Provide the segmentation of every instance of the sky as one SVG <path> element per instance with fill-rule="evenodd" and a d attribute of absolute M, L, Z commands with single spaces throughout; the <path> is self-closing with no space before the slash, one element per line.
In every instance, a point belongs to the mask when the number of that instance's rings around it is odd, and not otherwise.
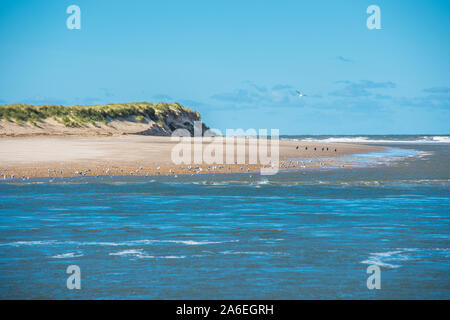
<path fill-rule="evenodd" d="M 0 0 L 0 104 L 24 103 L 29 104 L 85 105 L 144 101 L 155 102 L 178 102 L 200 112 L 205 123 L 210 127 L 220 129 L 279 129 L 281 135 L 306 134 L 450 134 L 450 1 L 403 0 L 389 1 L 374 0 L 258 1 L 201 1 L 49 0 Z M 69 5 L 77 5 L 81 12 L 81 29 L 68 29 L 66 23 L 70 15 L 65 11 Z M 371 4 L 380 7 L 381 29 L 368 29 L 366 22 L 370 15 L 366 11 Z M 295 90 L 303 92 L 306 96 L 298 97 Z"/>

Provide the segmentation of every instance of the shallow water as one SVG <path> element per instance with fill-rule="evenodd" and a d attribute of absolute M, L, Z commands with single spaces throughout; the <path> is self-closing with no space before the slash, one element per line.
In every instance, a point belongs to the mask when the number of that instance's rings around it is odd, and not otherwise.
<path fill-rule="evenodd" d="M 342 160 L 355 162 L 351 167 L 325 169 L 306 169 L 269 176 L 250 174 L 226 174 L 168 177 L 85 177 L 49 180 L 11 181 L 0 183 L 0 298 L 81 298 L 96 299 L 119 298 L 171 299 L 182 298 L 321 299 L 336 298 L 351 299 L 450 298 L 449 258 L 450 144 L 407 144 L 389 146 L 385 153 L 347 157 Z M 66 285 L 66 268 L 73 263 L 81 268 L 82 290 L 67 290 Z M 366 268 L 373 263 L 381 267 L 381 290 L 368 290 Z"/>

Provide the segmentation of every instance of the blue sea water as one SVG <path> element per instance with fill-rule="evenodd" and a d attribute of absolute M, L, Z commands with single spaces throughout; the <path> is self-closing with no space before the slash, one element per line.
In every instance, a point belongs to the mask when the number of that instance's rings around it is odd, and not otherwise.
<path fill-rule="evenodd" d="M 450 213 L 450 144 L 444 141 L 429 143 L 423 141 L 390 143 L 383 138 L 378 143 L 388 147 L 382 152 L 345 157 L 341 160 L 354 164 L 324 169 L 302 169 L 265 177 L 255 174 L 216 174 L 189 176 L 127 177 L 82 177 L 50 180 L 44 179 L 7 181 L 0 183 L 0 298 L 53 299 L 323 299 L 450 299 L 450 293 Z M 381 290 L 369 290 L 366 285 L 368 266 L 376 264 L 381 268 Z M 81 270 L 81 290 L 67 290 L 68 265 L 78 265 Z"/>

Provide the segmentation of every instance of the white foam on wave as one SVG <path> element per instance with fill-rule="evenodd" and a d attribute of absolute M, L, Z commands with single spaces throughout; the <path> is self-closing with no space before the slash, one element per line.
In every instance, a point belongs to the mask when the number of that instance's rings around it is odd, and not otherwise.
<path fill-rule="evenodd" d="M 345 143 L 383 143 L 390 144 L 388 143 L 399 144 L 408 144 L 439 143 L 450 143 L 450 136 L 424 136 L 420 139 L 408 140 L 379 139 L 372 137 L 364 136 L 352 137 L 348 137 L 343 136 L 343 137 L 316 138 L 293 139 L 287 138 L 282 139 L 289 140 L 309 142 L 315 142 L 334 143 L 338 142 Z"/>
<path fill-rule="evenodd" d="M 356 142 L 366 142 L 370 140 L 366 137 L 360 136 L 362 137 L 339 137 L 325 138 L 321 139 L 315 138 L 295 139 L 298 141 L 313 142 L 325 142 L 329 143 L 338 142 L 349 142 L 347 143 Z"/>
<path fill-rule="evenodd" d="M 391 250 L 384 252 L 370 253 L 368 259 L 361 261 L 361 263 L 371 265 L 376 265 L 387 268 L 394 269 L 401 267 L 404 262 L 415 260 L 417 261 L 430 259 L 435 260 L 437 256 L 441 256 L 446 259 L 450 258 L 449 257 L 449 248 L 395 248 Z"/>
<path fill-rule="evenodd" d="M 258 256 L 266 256 L 271 255 L 284 256 L 289 255 L 288 253 L 275 251 L 268 252 L 260 251 L 243 251 L 225 250 L 227 251 L 223 251 L 219 252 L 219 254 L 228 255 L 239 255 Z"/>
<path fill-rule="evenodd" d="M 219 252 L 220 254 L 229 255 L 269 255 L 269 253 L 260 251 L 234 251 L 229 250 L 225 251 Z"/>
<path fill-rule="evenodd" d="M 404 255 L 402 250 L 398 250 L 396 251 L 391 251 L 375 253 L 370 253 L 370 254 L 369 258 L 363 261 L 361 261 L 361 263 L 371 265 L 376 265 L 382 267 L 393 269 L 398 268 L 402 265 L 398 264 L 394 264 L 391 262 L 404 261 L 408 260 L 408 256 Z"/>
<path fill-rule="evenodd" d="M 138 258 L 153 258 L 155 257 L 147 254 L 146 254 L 144 250 L 142 249 L 131 249 L 127 250 L 123 250 L 118 252 L 109 253 L 109 255 L 114 256 L 130 256 Z"/>
<path fill-rule="evenodd" d="M 122 242 L 123 245 L 148 244 L 161 243 L 171 243 L 189 245 L 199 245 L 218 244 L 223 242 L 204 241 L 184 240 L 149 240 L 143 239 L 145 240 L 141 240 Z"/>
<path fill-rule="evenodd" d="M 42 241 L 38 240 L 35 240 L 31 241 L 18 241 L 6 243 L 0 243 L 0 246 L 25 246 L 44 245 L 51 245 L 57 243 L 57 241 L 55 240 L 46 240 Z"/>
<path fill-rule="evenodd" d="M 426 154 L 420 151 L 412 149 L 406 149 L 390 147 L 383 150 L 373 152 L 354 154 L 348 155 L 341 158 L 337 158 L 336 161 L 343 161 L 347 162 L 349 166 L 363 166 L 394 165 L 400 161 L 411 158 L 423 158 Z"/>
<path fill-rule="evenodd" d="M 437 136 L 433 137 L 433 140 L 439 142 L 441 142 L 450 143 L 450 137 L 448 136 Z"/>
<path fill-rule="evenodd" d="M 155 256 L 147 254 L 143 249 L 127 249 L 129 250 L 124 250 L 116 252 L 109 253 L 109 255 L 114 256 L 118 256 L 131 257 L 141 259 L 182 259 L 187 257 L 183 255 L 175 255 L 159 256 Z"/>
<path fill-rule="evenodd" d="M 52 258 L 61 259 L 72 258 L 81 257 L 84 255 L 80 252 L 69 252 L 67 253 L 59 254 L 52 256 Z"/>
<path fill-rule="evenodd" d="M 208 180 L 201 180 L 203 181 L 198 181 L 190 182 L 189 184 L 191 184 L 198 185 L 215 186 L 225 186 L 229 184 L 227 183 Z M 177 183 L 180 184 L 188 184 L 187 182 L 183 183 Z"/>
<path fill-rule="evenodd" d="M 349 181 L 343 180 L 285 180 L 281 181 L 273 180 L 266 180 L 247 182 L 241 183 L 245 186 L 255 188 L 260 188 L 266 185 L 271 185 L 279 187 L 305 186 L 324 185 L 335 185 L 351 187 L 356 186 L 378 186 L 382 185 L 391 186 L 418 185 L 446 185 L 450 184 L 450 179 L 407 179 L 389 180 L 386 179 L 382 180 L 353 180 Z M 380 161 L 378 162 L 373 162 L 373 164 L 384 164 Z M 387 162 L 394 161 L 391 157 Z M 403 158 L 396 158 L 397 161 Z M 275 199 L 278 197 L 269 197 Z M 261 197 L 266 199 L 268 197 Z"/>
<path fill-rule="evenodd" d="M 252 186 L 257 188 L 261 188 L 260 187 L 265 185 L 269 185 L 272 183 L 267 179 L 264 179 L 260 180 L 254 181 L 249 184 L 248 185 L 248 186 Z"/>
<path fill-rule="evenodd" d="M 187 245 L 200 245 L 213 244 L 217 244 L 221 242 L 216 242 L 206 241 L 202 242 L 189 240 L 168 240 L 165 242 L 174 243 L 179 243 Z"/>
<path fill-rule="evenodd" d="M 23 246 L 46 245 L 66 245 L 89 246 L 125 246 L 142 245 L 161 244 L 170 243 L 188 245 L 204 245 L 225 243 L 232 242 L 236 242 L 239 240 L 215 241 L 205 241 L 183 240 L 163 240 L 144 239 L 140 240 L 134 240 L 118 242 L 109 242 L 89 241 L 85 242 L 73 241 L 59 241 L 55 240 L 39 241 L 18 241 L 6 243 L 0 243 L 0 246 Z"/>

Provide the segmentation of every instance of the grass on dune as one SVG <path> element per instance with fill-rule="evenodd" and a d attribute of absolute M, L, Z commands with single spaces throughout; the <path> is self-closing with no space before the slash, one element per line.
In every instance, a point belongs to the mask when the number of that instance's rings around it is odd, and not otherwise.
<path fill-rule="evenodd" d="M 0 120 L 14 121 L 18 124 L 23 124 L 27 122 L 35 126 L 39 123 L 49 118 L 64 124 L 67 127 L 81 127 L 90 124 L 95 126 L 99 122 L 107 125 L 108 121 L 125 119 L 140 122 L 144 122 L 148 119 L 160 123 L 164 122 L 170 116 L 177 116 L 183 113 L 188 113 L 193 114 L 200 120 L 200 115 L 196 112 L 177 103 L 159 103 L 139 102 L 137 103 L 109 104 L 105 105 L 79 106 L 43 105 L 39 106 L 18 104 L 6 105 L 0 105 Z"/>

